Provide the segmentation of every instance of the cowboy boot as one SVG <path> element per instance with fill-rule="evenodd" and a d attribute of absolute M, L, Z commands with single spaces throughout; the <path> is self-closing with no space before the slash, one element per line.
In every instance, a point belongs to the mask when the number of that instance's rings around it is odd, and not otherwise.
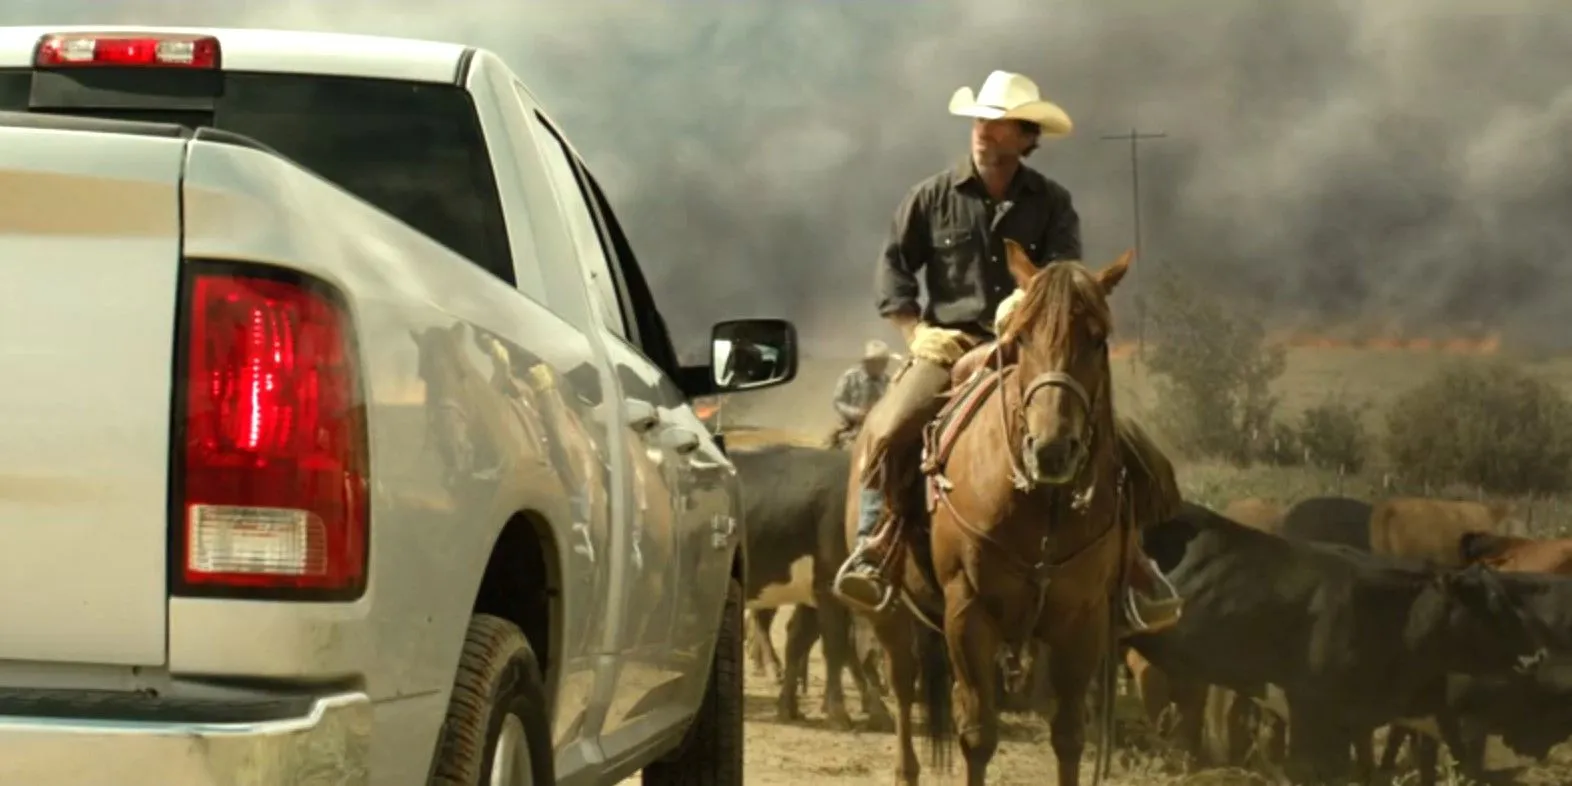
<path fill-rule="evenodd" d="M 856 546 L 834 581 L 834 592 L 847 603 L 861 609 L 869 610 L 878 608 L 885 601 L 888 588 L 879 570 L 880 554 L 872 547 L 884 521 L 884 494 L 881 488 L 862 488 L 859 499 L 859 515 Z"/>
<path fill-rule="evenodd" d="M 1119 633 L 1120 637 L 1136 633 L 1158 633 L 1177 624 L 1182 614 L 1183 599 L 1153 561 L 1141 554 L 1132 560 L 1135 569 L 1121 603 L 1123 614 Z"/>

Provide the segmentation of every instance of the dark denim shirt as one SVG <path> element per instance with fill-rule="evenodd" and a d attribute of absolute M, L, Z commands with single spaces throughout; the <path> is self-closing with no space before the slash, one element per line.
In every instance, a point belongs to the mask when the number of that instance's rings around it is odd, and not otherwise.
<path fill-rule="evenodd" d="M 998 304 L 1015 289 L 1005 261 L 1004 238 L 1019 242 L 1039 266 L 1058 260 L 1080 260 L 1082 252 L 1079 219 L 1067 189 L 1023 164 L 1009 185 L 1004 200 L 995 203 L 968 159 L 915 185 L 897 209 L 877 272 L 878 312 L 885 317 L 901 314 L 919 315 L 927 323 L 984 336 L 992 335 L 993 316 Z M 926 307 L 919 307 L 918 273 L 923 274 L 928 296 Z"/>

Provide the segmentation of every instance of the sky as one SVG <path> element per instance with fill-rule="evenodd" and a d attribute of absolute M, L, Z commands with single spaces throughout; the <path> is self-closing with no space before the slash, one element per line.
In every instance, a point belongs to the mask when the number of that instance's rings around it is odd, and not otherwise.
<path fill-rule="evenodd" d="M 1044 145 L 1028 162 L 1071 189 L 1082 219 L 1088 262 L 1099 266 L 1133 243 L 1129 145 L 1099 137 L 1135 129 L 1168 135 L 1141 146 L 1143 254 L 1132 280 L 1161 269 L 1305 329 L 1342 326 L 1432 334 L 1485 327 L 1538 343 L 1571 345 L 1572 267 L 1572 76 L 1572 10 L 1558 0 L 1211 0 L 1199 4 L 1162 0 L 452 0 L 442 3 L 401 0 L 5 0 L 0 21 L 9 24 L 132 22 L 316 29 L 456 40 L 492 48 L 511 64 L 568 134 L 601 180 L 635 244 L 681 350 L 702 348 L 712 321 L 741 316 L 783 316 L 797 321 L 809 351 L 854 351 L 867 336 L 891 337 L 874 314 L 873 270 L 896 204 L 910 185 L 966 155 L 969 121 L 946 114 L 949 95 L 960 85 L 978 86 L 995 67 L 1025 73 L 1075 118 L 1076 134 Z M 1129 294 L 1120 295 L 1114 309 L 1129 314 Z"/>

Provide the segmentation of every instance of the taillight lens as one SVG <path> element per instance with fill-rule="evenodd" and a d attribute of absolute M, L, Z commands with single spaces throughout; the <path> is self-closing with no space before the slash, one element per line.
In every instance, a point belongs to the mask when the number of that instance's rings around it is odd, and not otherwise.
<path fill-rule="evenodd" d="M 183 475 L 183 580 L 188 589 L 203 586 L 327 592 L 332 595 L 357 594 L 365 587 L 369 519 L 367 434 L 350 318 L 338 300 L 320 283 L 243 274 L 199 273 L 191 278 L 186 319 L 185 441 Z"/>

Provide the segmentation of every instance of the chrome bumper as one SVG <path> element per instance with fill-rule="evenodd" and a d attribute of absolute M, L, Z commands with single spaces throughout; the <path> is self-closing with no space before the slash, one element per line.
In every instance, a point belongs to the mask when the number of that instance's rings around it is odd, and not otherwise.
<path fill-rule="evenodd" d="M 247 723 L 183 723 L 129 722 L 0 716 L 0 783 L 39 786 L 359 786 L 367 785 L 373 707 L 364 693 L 349 693 L 319 698 L 303 717 Z"/>

